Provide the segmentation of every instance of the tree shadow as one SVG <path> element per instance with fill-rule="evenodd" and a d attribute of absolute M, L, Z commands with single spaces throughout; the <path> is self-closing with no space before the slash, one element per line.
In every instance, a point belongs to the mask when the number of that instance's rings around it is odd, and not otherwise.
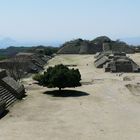
<path fill-rule="evenodd" d="M 0 120 L 1 119 L 6 116 L 9 112 L 9 110 L 5 110 L 0 116 Z"/>
<path fill-rule="evenodd" d="M 91 95 L 85 92 L 73 90 L 66 90 L 58 91 L 60 90 L 55 90 L 53 91 L 47 91 L 42 94 L 45 94 L 50 95 L 54 97 L 75 97 L 86 96 Z"/>

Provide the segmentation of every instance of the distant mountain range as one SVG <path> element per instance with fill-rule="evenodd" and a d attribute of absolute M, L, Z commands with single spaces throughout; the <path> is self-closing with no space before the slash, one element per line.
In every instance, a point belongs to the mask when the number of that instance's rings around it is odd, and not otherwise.
<path fill-rule="evenodd" d="M 12 39 L 7 37 L 8 38 L 4 38 L 0 39 L 0 48 L 5 48 L 10 46 L 14 46 L 18 45 L 17 41 L 16 41 Z"/>
<path fill-rule="evenodd" d="M 48 41 L 35 41 L 37 42 L 31 41 L 21 41 L 12 39 L 12 38 L 7 37 L 5 38 L 0 38 L 0 48 L 6 48 L 10 46 L 33 46 L 40 45 L 53 46 L 58 47 L 65 42 L 62 41 L 53 41 L 55 42 L 51 41 L 46 42 Z M 120 38 L 120 40 L 125 42 L 129 44 L 130 45 L 140 45 L 140 37 L 133 37 L 129 38 Z"/>
<path fill-rule="evenodd" d="M 12 39 L 12 38 L 7 37 L 5 38 L 0 38 L 0 48 L 6 48 L 10 46 L 30 46 L 28 47 L 32 46 L 36 46 L 40 45 L 49 46 L 59 47 L 61 43 L 62 42 L 57 41 L 53 42 L 54 41 L 21 41 Z"/>

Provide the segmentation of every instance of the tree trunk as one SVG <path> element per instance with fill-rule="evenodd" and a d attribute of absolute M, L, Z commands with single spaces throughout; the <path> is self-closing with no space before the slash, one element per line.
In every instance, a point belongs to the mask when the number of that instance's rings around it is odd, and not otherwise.
<path fill-rule="evenodd" d="M 59 91 L 61 92 L 61 87 L 59 87 Z"/>

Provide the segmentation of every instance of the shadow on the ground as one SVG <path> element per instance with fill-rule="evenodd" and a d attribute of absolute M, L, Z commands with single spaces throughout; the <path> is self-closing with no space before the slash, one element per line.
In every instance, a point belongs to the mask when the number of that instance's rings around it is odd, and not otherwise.
<path fill-rule="evenodd" d="M 1 119 L 6 116 L 9 112 L 9 110 L 5 110 L 0 116 L 0 120 Z"/>
<path fill-rule="evenodd" d="M 55 90 L 53 91 L 47 91 L 43 93 L 45 94 L 50 95 L 54 97 L 75 97 L 86 96 L 91 95 L 85 92 L 73 90 L 66 90 L 58 91 L 60 90 Z"/>

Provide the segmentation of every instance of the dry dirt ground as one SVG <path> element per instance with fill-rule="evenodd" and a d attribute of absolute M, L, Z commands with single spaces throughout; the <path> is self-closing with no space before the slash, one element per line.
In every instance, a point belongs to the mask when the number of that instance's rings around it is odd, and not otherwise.
<path fill-rule="evenodd" d="M 94 65 L 94 55 L 60 55 L 50 60 L 48 66 L 62 63 L 68 65 L 78 65 L 74 68 L 79 68 L 82 76 L 82 87 L 74 88 L 66 90 L 72 90 L 81 91 L 85 94 L 79 94 L 75 97 L 54 97 L 50 95 L 44 94 L 46 90 L 47 91 L 51 91 L 55 89 L 48 89 L 44 87 L 41 87 L 35 84 L 31 77 L 23 80 L 23 82 L 25 85 L 28 96 L 23 100 L 17 103 L 12 107 L 10 108 L 10 112 L 3 118 L 0 121 L 0 140 L 139 140 L 140 138 L 140 74 L 138 73 L 117 74 L 111 73 L 104 73 L 103 69 L 96 69 Z M 136 62 L 140 63 L 140 54 L 130 55 Z"/>

